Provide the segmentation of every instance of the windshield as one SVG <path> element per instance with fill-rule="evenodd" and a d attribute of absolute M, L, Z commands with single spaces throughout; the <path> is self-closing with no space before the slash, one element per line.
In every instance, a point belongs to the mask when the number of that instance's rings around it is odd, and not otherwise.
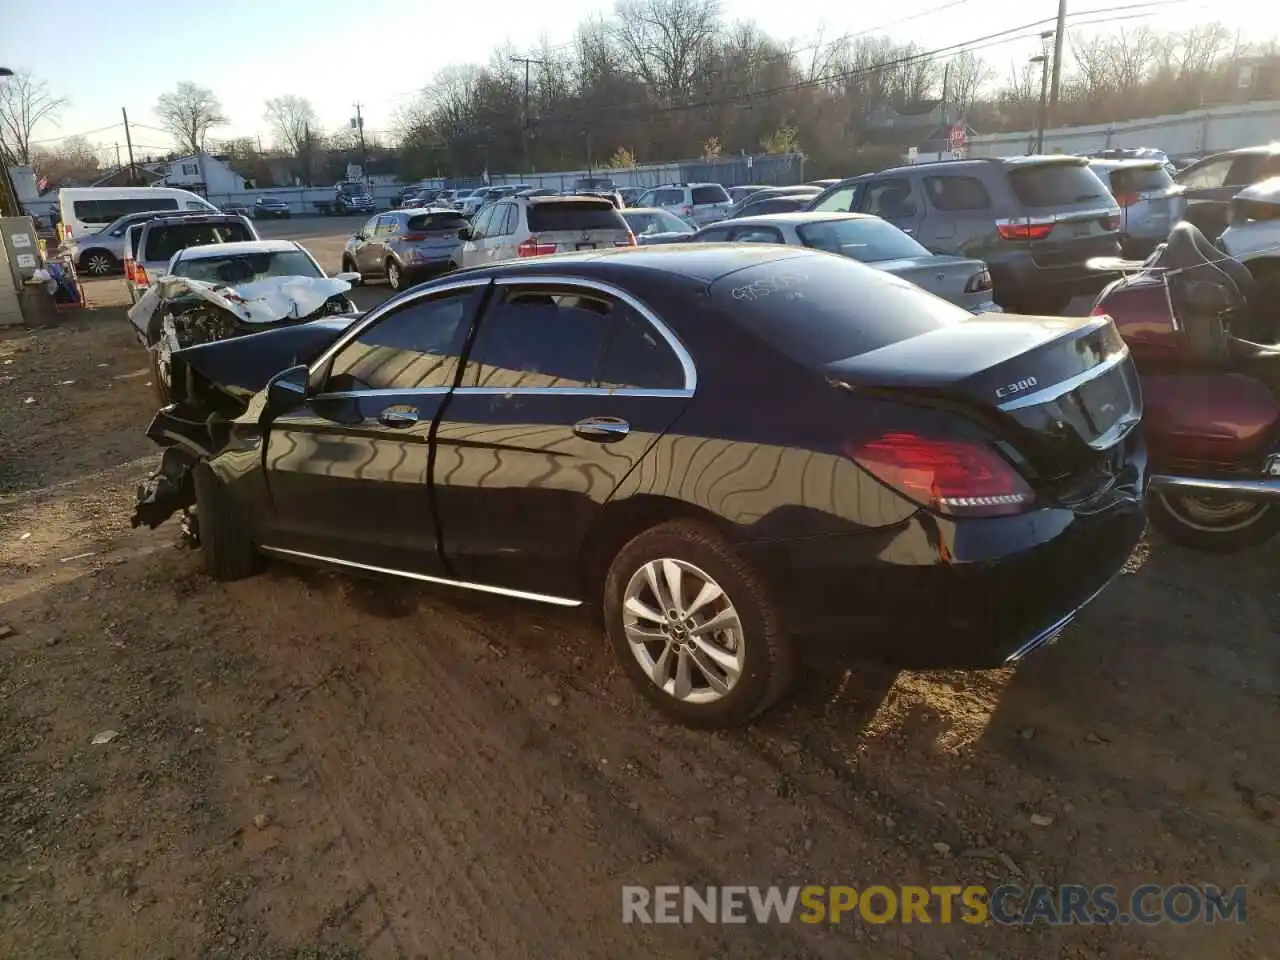
<path fill-rule="evenodd" d="M 797 233 L 806 246 L 869 263 L 900 259 L 933 256 L 928 250 L 898 228 L 882 220 L 868 218 L 836 220 L 804 224 L 797 227 Z"/>
<path fill-rule="evenodd" d="M 968 312 L 897 277 L 844 258 L 806 254 L 736 270 L 710 285 L 711 300 L 730 318 L 799 363 L 818 366 L 864 353 L 972 318 Z"/>
<path fill-rule="evenodd" d="M 289 277 L 296 276 L 318 278 L 325 276 L 306 253 L 296 250 L 289 250 L 218 257 L 212 256 L 189 260 L 181 260 L 174 266 L 173 275 L 216 284 L 234 285 L 245 284 L 274 277 Z"/>
<path fill-rule="evenodd" d="M 367 192 L 364 186 L 358 183 L 341 183 L 338 187 L 338 191 L 345 196 L 358 196 L 365 195 Z"/>
<path fill-rule="evenodd" d="M 662 210 L 640 212 L 634 211 L 623 211 L 623 217 L 636 235 L 647 235 L 663 233 L 689 233 L 690 229 L 687 223 L 669 212 Z"/>

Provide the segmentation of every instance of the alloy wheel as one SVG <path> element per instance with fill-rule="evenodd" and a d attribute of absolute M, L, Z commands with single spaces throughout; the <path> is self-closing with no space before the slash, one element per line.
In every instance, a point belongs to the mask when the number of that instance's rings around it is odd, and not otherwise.
<path fill-rule="evenodd" d="M 399 290 L 401 286 L 401 276 L 399 268 L 393 261 L 387 265 L 387 272 L 388 282 L 391 288 L 395 290 Z"/>
<path fill-rule="evenodd" d="M 727 593 L 709 574 L 692 564 L 671 557 L 649 561 L 633 574 L 624 590 L 622 607 L 623 627 L 633 655 L 651 682 L 677 700 L 694 704 L 715 702 L 728 694 L 741 678 L 745 663 L 745 638 L 741 618 Z"/>
<path fill-rule="evenodd" d="M 111 272 L 112 266 L 112 260 L 104 254 L 96 253 L 87 256 L 85 260 L 85 271 L 89 274 L 95 276 L 103 276 Z"/>
<path fill-rule="evenodd" d="M 1271 504 L 1238 498 L 1225 494 L 1207 494 L 1199 495 L 1185 494 L 1167 495 L 1161 490 L 1157 494 L 1168 510 L 1189 527 L 1202 532 L 1223 533 L 1242 530 L 1260 521 L 1271 509 Z"/>

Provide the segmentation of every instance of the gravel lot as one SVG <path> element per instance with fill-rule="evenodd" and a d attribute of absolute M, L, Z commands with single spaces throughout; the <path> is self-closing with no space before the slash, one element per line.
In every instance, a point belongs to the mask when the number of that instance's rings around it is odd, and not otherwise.
<path fill-rule="evenodd" d="M 750 730 L 698 735 L 660 722 L 631 692 L 591 623 L 538 608 L 274 566 L 261 578 L 222 587 L 207 580 L 171 525 L 151 533 L 128 528 L 133 489 L 157 458 L 142 432 L 153 410 L 143 355 L 116 308 L 69 315 L 61 326 L 0 338 L 0 957 L 31 958 L 554 958 L 1154 958 L 1261 960 L 1280 945 L 1279 549 L 1226 558 L 1195 555 L 1155 541 L 1141 545 L 1128 570 L 1060 639 L 1015 671 L 921 674 L 810 665 L 795 695 Z M 932 925 L 624 926 L 620 921 L 623 884 L 997 884 L 1004 882 L 1250 885 L 1246 925 L 1085 927 Z M 331 270 L 356 219 L 270 224 L 304 241 Z M 91 285 L 93 302 L 110 303 L 113 280 Z"/>

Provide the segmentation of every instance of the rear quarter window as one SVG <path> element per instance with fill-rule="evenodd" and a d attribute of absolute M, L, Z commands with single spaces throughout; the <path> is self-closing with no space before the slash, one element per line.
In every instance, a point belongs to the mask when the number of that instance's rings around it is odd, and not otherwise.
<path fill-rule="evenodd" d="M 1010 184 L 1019 202 L 1028 207 L 1070 206 L 1095 201 L 1106 201 L 1109 196 L 1108 188 L 1087 165 L 1064 163 L 1043 163 L 1012 169 L 1009 175 Z"/>
<path fill-rule="evenodd" d="M 963 211 L 987 209 L 992 204 L 987 189 L 980 180 L 974 177 L 954 176 L 925 177 L 924 184 L 931 206 L 942 211 Z"/>
<path fill-rule="evenodd" d="M 762 340 L 799 363 L 815 367 L 859 355 L 971 318 L 967 311 L 930 294 L 911 283 L 849 259 L 815 254 L 779 260 L 739 270 L 711 284 L 710 295 L 721 311 Z"/>
<path fill-rule="evenodd" d="M 628 228 L 624 219 L 611 202 L 602 201 L 575 201 L 535 204 L 528 208 L 528 225 L 531 232 L 536 233 L 563 231 L 614 230 L 627 232 Z"/>
<path fill-rule="evenodd" d="M 1113 193 L 1120 194 L 1131 194 L 1168 189 L 1173 183 L 1172 178 L 1163 167 L 1157 166 L 1150 168 L 1116 168 L 1109 175 Z"/>

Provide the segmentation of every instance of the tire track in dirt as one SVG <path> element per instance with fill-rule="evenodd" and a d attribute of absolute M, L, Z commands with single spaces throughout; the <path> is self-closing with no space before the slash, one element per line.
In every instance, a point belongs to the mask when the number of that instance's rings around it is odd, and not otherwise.
<path fill-rule="evenodd" d="M 335 590 L 324 590 L 317 612 L 285 574 L 235 588 L 249 618 L 277 641 L 261 652 L 273 673 L 294 678 L 308 689 L 285 718 L 299 736 L 363 874 L 370 880 L 404 955 L 672 956 L 663 928 L 621 924 L 621 885 L 630 882 L 679 882 L 680 878 L 713 882 L 704 867 L 663 842 L 663 831 L 629 812 L 574 739 L 563 736 L 560 711 L 554 724 L 524 708 L 545 696 L 521 672 L 519 660 L 493 662 L 482 639 L 451 622 L 448 609 L 423 611 L 389 623 L 353 611 Z M 809 953 L 784 930 L 765 929 L 734 941 L 734 955 L 775 957 Z M 705 927 L 680 930 L 681 955 L 723 955 L 730 940 L 722 930 Z M 322 636 L 298 634 L 294 615 L 325 626 Z"/>

